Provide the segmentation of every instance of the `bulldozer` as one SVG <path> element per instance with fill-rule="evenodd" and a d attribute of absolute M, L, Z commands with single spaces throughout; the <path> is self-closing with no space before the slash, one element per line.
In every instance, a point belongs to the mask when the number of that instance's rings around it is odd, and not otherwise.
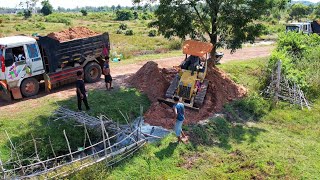
<path fill-rule="evenodd" d="M 213 48 L 213 44 L 209 43 L 192 40 L 186 40 L 183 45 L 183 54 L 186 54 L 185 59 L 178 68 L 179 70 L 166 92 L 165 98 L 158 98 L 159 102 L 163 102 L 171 106 L 174 104 L 173 97 L 179 97 L 180 102 L 184 103 L 185 107 L 194 110 L 198 110 L 203 104 L 206 95 L 209 82 L 206 78 L 208 67 L 208 56 Z"/>

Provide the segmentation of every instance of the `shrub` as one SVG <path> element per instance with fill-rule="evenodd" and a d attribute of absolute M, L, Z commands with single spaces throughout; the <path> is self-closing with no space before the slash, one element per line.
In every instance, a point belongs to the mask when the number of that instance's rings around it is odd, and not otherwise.
<path fill-rule="evenodd" d="M 127 31 L 126 29 L 125 35 L 129 36 L 134 35 L 133 30 L 129 29 Z"/>
<path fill-rule="evenodd" d="M 82 16 L 87 16 L 88 12 L 86 10 L 82 9 L 80 12 L 82 13 Z"/>
<path fill-rule="evenodd" d="M 27 19 L 31 17 L 32 16 L 32 12 L 29 10 L 24 10 L 23 15 L 25 19 Z"/>
<path fill-rule="evenodd" d="M 123 34 L 123 31 L 120 29 L 119 28 L 116 32 L 116 34 Z"/>
<path fill-rule="evenodd" d="M 157 36 L 157 30 L 153 29 L 151 29 L 148 34 L 149 37 L 153 37 Z"/>
<path fill-rule="evenodd" d="M 129 10 L 117 10 L 116 13 L 116 20 L 123 21 L 127 20 L 131 20 L 133 17 L 133 12 Z"/>
<path fill-rule="evenodd" d="M 127 30 L 128 27 L 127 24 L 122 23 L 119 25 L 119 29 L 123 30 Z"/>
<path fill-rule="evenodd" d="M 182 46 L 181 41 L 177 40 L 171 40 L 170 42 L 169 40 L 168 49 L 171 50 L 180 50 L 181 48 L 181 44 Z"/>
<path fill-rule="evenodd" d="M 320 64 L 319 60 L 320 40 L 320 36 L 314 34 L 308 35 L 299 33 L 291 32 L 279 34 L 279 37 L 276 50 L 272 54 L 269 63 L 269 70 L 271 73 L 271 68 L 274 67 L 278 60 L 282 60 L 282 71 L 285 76 L 290 80 L 297 84 L 307 93 L 308 97 L 316 98 L 320 93 L 320 84 L 319 86 L 320 78 Z"/>
<path fill-rule="evenodd" d="M 67 25 L 71 25 L 71 19 L 66 17 L 61 16 L 61 15 L 56 14 L 52 14 L 47 16 L 46 15 L 45 20 L 46 22 L 57 23 L 63 23 Z"/>

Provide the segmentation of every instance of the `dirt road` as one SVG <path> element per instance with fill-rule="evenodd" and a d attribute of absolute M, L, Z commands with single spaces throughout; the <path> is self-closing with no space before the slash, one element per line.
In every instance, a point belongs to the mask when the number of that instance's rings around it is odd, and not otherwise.
<path fill-rule="evenodd" d="M 16 100 L 11 103 L 5 102 L 0 98 L 0 112 L 2 110 L 17 109 L 28 101 L 28 104 L 39 104 L 39 98 L 43 97 L 47 97 L 59 100 L 66 99 L 76 95 L 73 83 L 56 89 L 49 94 L 45 93 L 43 87 L 41 87 L 39 95 L 35 96 L 31 98 L 26 98 L 22 100 L 16 101 Z M 221 62 L 222 63 L 234 60 L 245 60 L 260 57 L 266 57 L 270 55 L 273 48 L 273 46 L 261 46 L 259 47 L 253 47 L 245 48 L 238 50 L 234 54 L 230 54 L 230 51 L 225 50 L 224 53 L 225 54 Z M 119 86 L 124 85 L 123 80 L 131 74 L 136 72 L 148 61 L 152 59 L 140 62 L 133 64 L 111 68 L 111 74 L 113 75 L 114 79 L 115 86 Z M 159 64 L 159 67 L 164 68 L 168 68 L 179 65 L 185 56 L 180 56 L 176 57 L 162 59 L 152 60 Z M 87 85 L 87 89 L 104 89 L 104 79 L 96 83 Z"/>
<path fill-rule="evenodd" d="M 222 51 L 224 53 L 224 57 L 222 58 L 221 63 L 225 63 L 234 60 L 246 60 L 254 58 L 262 57 L 266 57 L 270 55 L 273 48 L 273 46 L 262 46 L 258 47 L 252 47 L 240 49 L 235 52 L 236 53 L 230 54 L 230 50 L 226 50 Z M 114 76 L 130 74 L 134 73 L 140 69 L 148 60 L 147 60 L 134 64 L 133 64 L 111 68 L 111 74 Z M 171 67 L 179 65 L 185 57 L 185 56 L 181 55 L 183 56 L 161 59 L 153 60 L 151 61 L 155 61 L 158 64 L 160 68 L 171 68 Z"/>

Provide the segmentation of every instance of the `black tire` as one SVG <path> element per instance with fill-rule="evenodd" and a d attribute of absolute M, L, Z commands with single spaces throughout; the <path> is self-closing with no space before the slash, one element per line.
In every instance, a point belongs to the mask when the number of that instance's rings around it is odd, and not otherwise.
<path fill-rule="evenodd" d="M 92 62 L 85 66 L 84 71 L 84 78 L 86 82 L 91 83 L 98 82 L 100 80 L 102 72 L 102 70 L 99 64 L 98 64 L 94 62 Z"/>
<path fill-rule="evenodd" d="M 39 90 L 39 82 L 34 78 L 30 78 L 23 80 L 23 81 L 20 87 L 21 92 L 24 97 L 30 97 L 38 94 Z"/>

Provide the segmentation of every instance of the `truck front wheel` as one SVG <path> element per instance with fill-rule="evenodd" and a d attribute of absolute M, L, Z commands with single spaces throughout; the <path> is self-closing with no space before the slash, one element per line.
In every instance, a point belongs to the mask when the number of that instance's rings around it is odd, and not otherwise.
<path fill-rule="evenodd" d="M 26 97 L 30 97 L 35 95 L 38 94 L 39 90 L 39 82 L 34 78 L 27 78 L 29 79 L 25 79 L 22 83 L 20 87 L 22 95 Z"/>
<path fill-rule="evenodd" d="M 85 66 L 84 71 L 84 75 L 85 81 L 89 83 L 93 83 L 99 81 L 101 77 L 102 71 L 100 65 L 96 64 L 98 63 L 93 62 Z"/>

